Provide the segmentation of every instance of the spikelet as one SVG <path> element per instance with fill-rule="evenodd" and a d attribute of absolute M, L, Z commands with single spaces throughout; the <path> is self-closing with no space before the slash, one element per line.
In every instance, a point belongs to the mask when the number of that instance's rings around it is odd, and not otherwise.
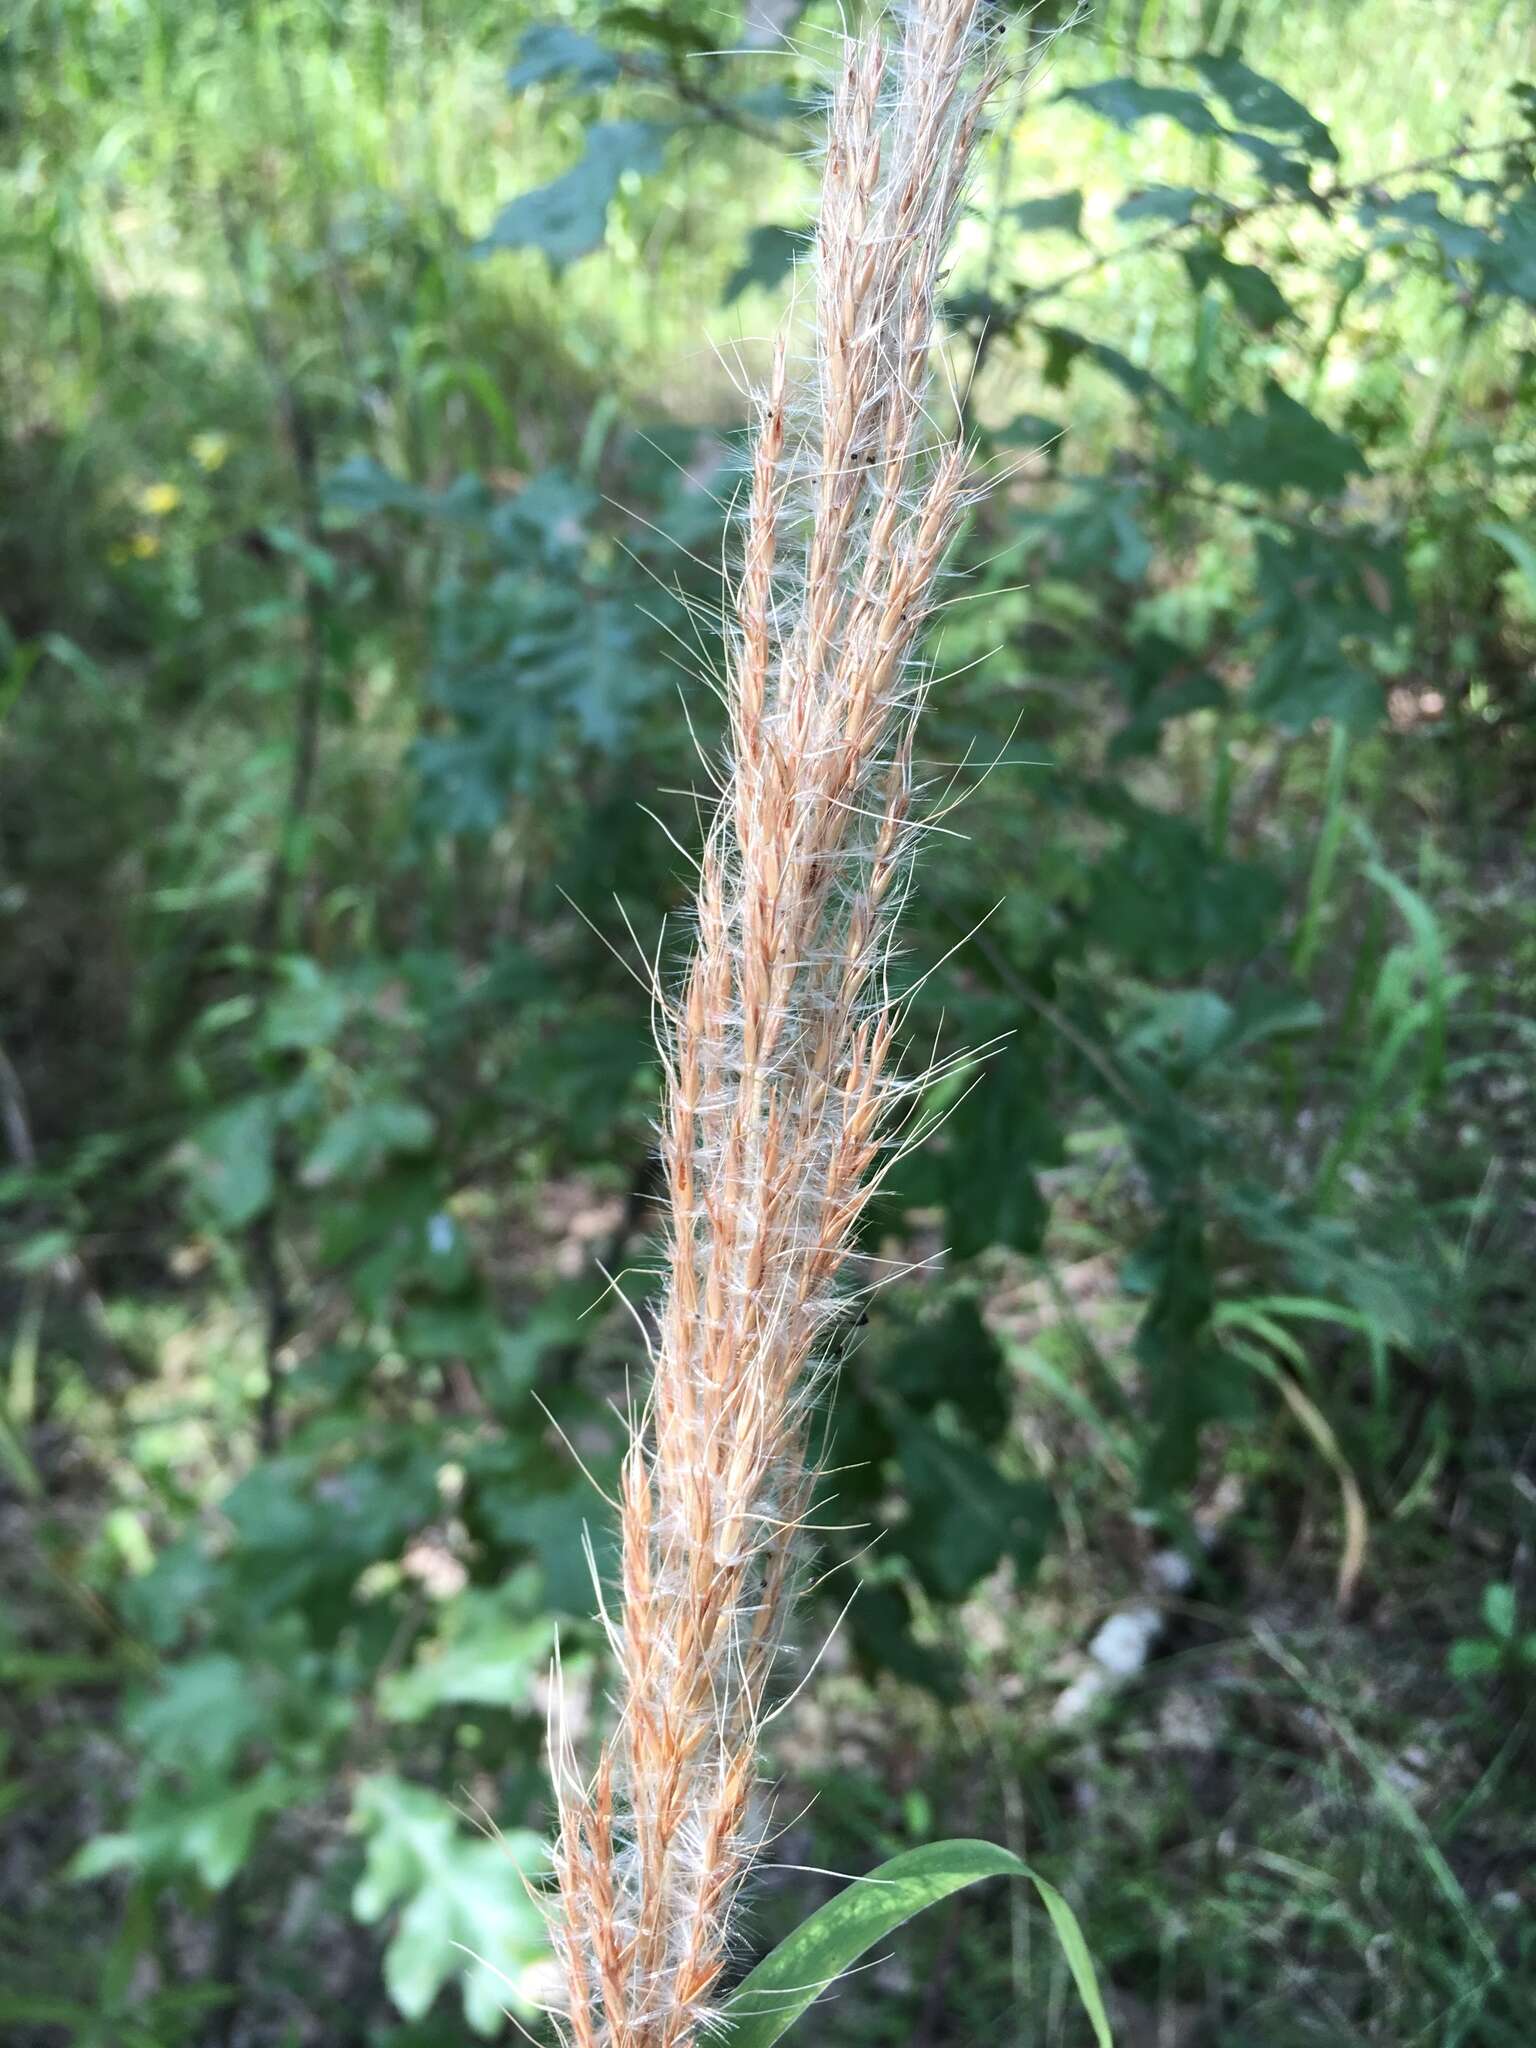
<path fill-rule="evenodd" d="M 935 441 L 925 406 L 936 291 L 987 85 L 968 82 L 984 41 L 981 0 L 912 0 L 890 45 L 877 33 L 850 44 L 830 115 L 816 251 L 814 357 L 793 391 L 783 337 L 756 414 L 754 458 L 728 653 L 730 740 L 726 790 L 701 860 L 695 957 L 664 1035 L 667 1271 L 646 1414 L 621 1476 L 623 1612 L 612 1627 L 622 1713 L 590 1784 L 583 1784 L 560 1731 L 551 1746 L 560 1817 L 554 1933 L 567 1989 L 562 2023 L 578 2048 L 687 2048 L 718 2013 L 731 1907 L 760 1840 L 753 1813 L 758 1730 L 773 1696 L 798 1542 L 811 1500 L 806 1425 L 850 1236 L 888 1155 L 889 1110 L 902 1087 L 890 1066 L 896 1023 L 882 972 L 909 856 L 913 732 L 926 681 L 913 653 L 964 498 L 965 451 Z"/>

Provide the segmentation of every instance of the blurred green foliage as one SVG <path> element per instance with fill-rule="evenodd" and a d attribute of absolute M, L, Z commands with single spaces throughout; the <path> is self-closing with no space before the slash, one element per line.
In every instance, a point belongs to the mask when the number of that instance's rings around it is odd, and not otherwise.
<path fill-rule="evenodd" d="M 6 944 L 3 1462 L 18 1534 L 0 1637 L 18 1861 L 0 1887 L 1 2016 L 19 2043 L 342 2042 L 424 2048 L 530 2016 L 548 1980 L 523 1875 L 541 1868 L 543 1677 L 558 1624 L 569 1681 L 597 1712 L 603 1678 L 585 1544 L 602 1572 L 622 1401 L 646 1298 L 654 1092 L 646 963 L 676 968 L 711 747 L 727 518 L 742 464 L 737 364 L 758 368 L 807 228 L 827 12 L 569 6 L 557 21 L 461 0 L 408 9 L 373 0 L 19 0 L 1 33 L 0 910 Z M 905 935 L 915 1057 L 944 1063 L 920 1108 L 938 1127 L 870 1212 L 869 1301 L 828 1407 L 830 1623 L 857 1578 L 848 1636 L 864 1679 L 976 1704 L 952 1613 L 1020 1587 L 1093 1515 L 1156 1531 L 1204 1571 L 1192 1514 L 1213 1470 L 1251 1471 L 1304 1400 L 1319 1468 L 1362 1474 L 1374 1516 L 1413 1518 L 1458 1478 L 1459 1443 L 1521 1429 L 1535 931 L 1517 883 L 1533 753 L 1536 101 L 1528 34 L 1490 0 L 1465 38 L 1430 14 L 1354 98 L 1334 81 L 1343 14 L 1369 51 L 1392 10 L 1132 2 L 1071 30 L 1030 106 L 999 118 L 951 279 L 945 349 L 984 480 L 940 625 L 926 775 L 966 836 L 931 834 Z M 1107 1260 L 1124 1314 L 1112 1345 L 1069 1314 L 1043 1339 L 997 1314 L 1006 1288 L 1083 1255 Z M 1479 1638 L 1445 1635 L 1437 1668 L 1511 1697 L 1530 1648 L 1499 1578 Z M 1094 1446 L 1075 1472 L 1019 1425 L 1026 1382 Z M 69 1886 L 74 1987 L 38 1935 L 42 1886 Z M 1518 1551 L 1530 1493 L 1502 1509 L 1477 1584 Z M 1164 1966 L 1127 1937 L 1109 1959 L 1127 1998 Z M 1506 2042 L 1494 1997 L 1448 2040 Z M 1019 63 L 1054 24 L 1037 8 L 1009 31 Z M 1210 2025 L 1247 2009 L 1236 1969 Z"/>

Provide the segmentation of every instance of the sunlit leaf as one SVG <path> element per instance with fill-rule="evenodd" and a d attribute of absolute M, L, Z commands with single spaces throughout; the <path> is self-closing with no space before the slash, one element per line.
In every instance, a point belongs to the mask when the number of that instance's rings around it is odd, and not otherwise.
<path fill-rule="evenodd" d="M 1089 1949 L 1075 1914 L 1060 1893 L 1029 1866 L 1008 1851 L 984 1841 L 958 1840 L 927 1845 L 890 1859 L 815 1912 L 743 1981 L 733 1996 L 714 2035 L 721 2048 L 772 2048 L 798 2018 L 873 1946 L 930 1905 L 990 1876 L 1006 1876 L 1030 1881 L 1046 1909 L 1099 2048 L 1112 2048 L 1112 2036 Z"/>
<path fill-rule="evenodd" d="M 1227 105 L 1235 120 L 1261 129 L 1294 136 L 1311 155 L 1329 161 L 1336 160 L 1338 153 L 1327 127 L 1278 84 L 1251 69 L 1235 53 L 1230 51 L 1194 57 L 1192 66 Z"/>
<path fill-rule="evenodd" d="M 599 246 L 604 238 L 608 209 L 626 172 L 652 173 L 662 165 L 667 128 L 653 123 L 630 120 L 596 124 L 587 131 L 584 155 L 572 169 L 550 183 L 520 195 L 502 210 L 487 235 L 474 246 L 473 253 L 482 257 L 504 249 L 532 247 L 542 250 L 556 272 Z"/>
<path fill-rule="evenodd" d="M 476 1839 L 462 1827 L 452 1804 L 427 1789 L 382 1772 L 359 1779 L 354 1796 L 354 1822 L 367 1837 L 367 1862 L 353 1898 L 354 1913 L 365 1924 L 374 1924 L 393 1908 L 398 1915 L 384 1954 L 384 1980 L 394 2003 L 408 2019 L 426 2014 L 444 1984 L 456 1978 L 469 2026 L 485 2037 L 501 2032 L 508 2006 L 526 2017 L 533 2011 L 532 1977 L 547 1954 L 544 1919 L 520 1880 L 540 1869 L 546 1853 L 542 1838 L 525 1829 L 508 1829 Z"/>
<path fill-rule="evenodd" d="M 1200 95 L 1186 89 L 1163 86 L 1149 86 L 1127 76 L 1064 89 L 1057 98 L 1079 104 L 1126 130 L 1149 118 L 1168 118 L 1194 135 L 1222 134 L 1225 130 Z"/>

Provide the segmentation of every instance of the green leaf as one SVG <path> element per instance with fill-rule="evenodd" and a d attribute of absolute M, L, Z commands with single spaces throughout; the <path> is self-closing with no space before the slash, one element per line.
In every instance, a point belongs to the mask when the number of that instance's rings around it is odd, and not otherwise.
<path fill-rule="evenodd" d="M 1032 1883 L 1052 1923 L 1099 2048 L 1113 2048 L 1112 2036 L 1088 1946 L 1074 1912 L 1060 1893 L 1027 1864 L 1003 1848 L 977 1839 L 932 1843 L 890 1859 L 816 1911 L 746 1978 L 730 2000 L 714 2038 L 718 2048 L 772 2048 L 814 2001 L 875 1944 L 929 1906 L 992 1875 L 1023 1878 Z"/>
<path fill-rule="evenodd" d="M 1496 1673 L 1502 1665 L 1505 1653 L 1503 1645 L 1486 1638 L 1459 1640 L 1452 1645 L 1448 1662 L 1449 1674 L 1458 1679 L 1480 1678 Z"/>
<path fill-rule="evenodd" d="M 1483 1594 L 1481 1608 L 1483 1619 L 1491 1634 L 1505 1642 L 1513 1641 L 1516 1627 L 1516 1600 L 1513 1586 L 1506 1582 L 1496 1582 L 1487 1586 Z"/>
<path fill-rule="evenodd" d="M 308 1050 L 330 1044 L 340 1032 L 348 1012 L 347 992 L 314 961 L 300 956 L 280 963 L 285 985 L 269 1000 L 261 1034 L 264 1044 L 272 1050 Z"/>
<path fill-rule="evenodd" d="M 1308 166 L 1268 139 L 1244 130 L 1223 131 L 1224 139 L 1250 157 L 1259 174 L 1274 186 L 1301 198 L 1314 198 Z"/>
<path fill-rule="evenodd" d="M 274 1189 L 273 1153 L 277 1112 L 272 1097 L 262 1094 L 245 1098 L 197 1124 L 180 1150 L 179 1159 L 196 1193 L 225 1228 L 237 1231 L 268 1208 Z"/>
<path fill-rule="evenodd" d="M 1497 543 L 1509 557 L 1520 577 L 1528 604 L 1536 610 L 1536 536 L 1503 521 L 1487 521 L 1480 526 L 1482 533 Z"/>
<path fill-rule="evenodd" d="M 610 7 L 604 14 L 605 27 L 621 29 L 680 57 L 686 57 L 719 49 L 719 34 L 716 26 L 689 16 L 671 0 L 665 0 L 665 4 L 652 8 L 639 5 L 621 5 Z"/>
<path fill-rule="evenodd" d="M 1111 743 L 1108 759 L 1113 762 L 1157 752 L 1163 728 L 1169 721 L 1198 710 L 1223 708 L 1227 701 L 1227 691 L 1191 651 L 1157 632 L 1140 634 L 1131 643 L 1126 661 L 1114 663 L 1111 671 L 1133 715 Z"/>
<path fill-rule="evenodd" d="M 607 211 L 626 172 L 653 173 L 661 167 L 667 128 L 641 120 L 597 124 L 588 130 L 584 155 L 572 169 L 550 183 L 520 195 L 504 208 L 488 233 L 471 252 L 480 257 L 502 249 L 530 247 L 541 249 L 557 272 L 600 245 L 605 235 Z"/>
<path fill-rule="evenodd" d="M 51 1228 L 36 1233 L 20 1241 L 8 1253 L 7 1262 L 13 1271 L 24 1274 L 36 1273 L 51 1269 L 73 1252 L 76 1237 L 70 1231 L 59 1228 Z"/>
<path fill-rule="evenodd" d="M 1463 221 L 1452 220 L 1443 213 L 1437 196 L 1427 188 L 1394 197 L 1381 196 L 1364 199 L 1357 212 L 1362 226 L 1376 229 L 1387 223 L 1387 232 L 1377 239 L 1401 243 L 1417 233 L 1430 235 L 1447 258 L 1454 261 L 1482 260 L 1494 246 L 1489 235 L 1482 229 Z"/>
<path fill-rule="evenodd" d="M 1061 231 L 1082 240 L 1081 221 L 1083 198 L 1080 190 L 1072 189 L 1031 199 L 1006 207 L 1005 216 L 1026 232 Z"/>
<path fill-rule="evenodd" d="M 1194 288 L 1198 293 L 1214 282 L 1224 289 L 1242 318 L 1261 332 L 1267 332 L 1292 315 L 1292 309 L 1271 278 L 1256 265 L 1231 262 L 1215 244 L 1208 244 L 1186 250 L 1182 256 Z"/>
<path fill-rule="evenodd" d="M 1101 575 L 1106 569 L 1123 583 L 1136 584 L 1146 575 L 1153 559 L 1152 546 L 1139 518 L 1143 494 L 1140 484 L 1118 482 L 1108 478 L 1087 478 L 1060 510 L 1020 520 L 1020 533 L 1037 533 L 1052 566 L 1062 576 L 1073 578 Z"/>
<path fill-rule="evenodd" d="M 1059 326 L 1042 324 L 1038 330 L 1047 345 L 1044 379 L 1052 388 L 1061 389 L 1065 387 L 1073 363 L 1080 357 L 1108 374 L 1132 396 L 1141 401 L 1155 400 L 1171 408 L 1175 405 L 1171 392 L 1152 374 L 1109 345 L 1091 340 L 1075 330 Z"/>
<path fill-rule="evenodd" d="M 891 1392 L 910 1411 L 929 1414 L 943 1402 L 952 1402 L 975 1437 L 986 1444 L 995 1441 L 1007 1426 L 1011 1389 L 1004 1388 L 1005 1364 L 1003 1352 L 972 1299 L 964 1295 L 950 1300 L 942 1315 L 899 1324 L 895 1343 L 875 1347 L 871 1371 L 882 1393 Z M 895 1317 L 881 1316 L 879 1328 Z"/>
<path fill-rule="evenodd" d="M 505 85 L 513 96 L 532 86 L 559 77 L 571 77 L 577 84 L 597 86 L 611 82 L 621 74 L 617 58 L 596 41 L 557 21 L 530 25 L 520 40 L 518 61 L 507 71 Z"/>
<path fill-rule="evenodd" d="M 1194 188 L 1155 184 L 1133 191 L 1116 209 L 1116 218 L 1129 222 L 1145 219 L 1162 220 L 1174 225 L 1189 225 L 1200 203 L 1213 203 L 1209 195 Z"/>
<path fill-rule="evenodd" d="M 892 1547 L 908 1559 L 923 1586 L 932 1596 L 950 1601 L 961 1599 L 1006 1556 L 1012 1560 L 1022 1581 L 1036 1572 L 1056 1515 L 1050 1491 L 1038 1482 L 1008 1479 L 974 1444 L 914 1421 L 900 1429 L 898 1448 L 909 1511 L 891 1534 Z"/>
<path fill-rule="evenodd" d="M 1030 412 L 1023 412 L 1016 415 L 1003 426 L 990 431 L 990 440 L 1001 446 L 1022 447 L 1044 453 L 1054 462 L 1058 451 L 1057 446 L 1065 431 L 1063 423 L 1050 417 Z"/>
<path fill-rule="evenodd" d="M 478 1705 L 511 1710 L 526 1707 L 535 1682 L 547 1666 L 554 1635 L 553 1617 L 530 1612 L 529 1574 L 526 1570 L 495 1591 L 465 1591 L 442 1610 L 437 1637 L 420 1646 L 409 1669 L 384 1678 L 379 1697 L 383 1715 L 393 1721 L 415 1722 L 444 1705 Z"/>
<path fill-rule="evenodd" d="M 232 1764 L 242 1747 L 262 1728 L 268 1710 L 243 1664 L 225 1652 L 211 1652 L 167 1667 L 161 1689 L 135 1705 L 125 1717 L 129 1732 L 162 1764 L 218 1772 Z"/>
<path fill-rule="evenodd" d="M 849 1624 L 854 1649 L 862 1668 L 873 1673 L 886 1672 L 907 1683 L 929 1691 L 941 1700 L 952 1701 L 962 1696 L 964 1690 L 950 1658 L 934 1648 L 918 1641 L 912 1630 L 911 1602 L 900 1583 L 876 1584 L 861 1580 L 858 1595 L 849 1612 Z"/>
<path fill-rule="evenodd" d="M 1022 1044 L 1013 1044 L 987 1065 L 946 1120 L 934 1162 L 953 1256 L 968 1259 L 998 1244 L 1029 1252 L 1038 1251 L 1049 1215 L 1034 1170 L 1062 1163 L 1062 1139 L 1042 1098 L 1039 1070 L 1029 1056 L 1029 1045 L 1039 1043 L 1030 1020 L 1021 1025 Z"/>
<path fill-rule="evenodd" d="M 1250 68 L 1231 51 L 1195 57 L 1191 65 L 1222 99 L 1236 120 L 1272 132 L 1294 136 L 1309 155 L 1336 162 L 1338 153 L 1326 125 L 1280 86 Z"/>
<path fill-rule="evenodd" d="M 321 487 L 323 501 L 328 508 L 359 514 L 382 511 L 422 512 L 430 507 L 433 494 L 393 474 L 372 457 L 360 455 L 350 458 L 324 476 Z"/>
<path fill-rule="evenodd" d="M 328 1125 L 304 1162 L 301 1177 L 307 1186 L 323 1186 L 342 1177 L 360 1177 L 374 1170 L 391 1154 L 423 1152 L 431 1143 L 435 1127 L 431 1114 L 422 1106 L 396 1097 L 380 1097 L 346 1110 Z"/>
<path fill-rule="evenodd" d="M 1263 603 L 1249 624 L 1252 637 L 1268 643 L 1255 666 L 1247 704 L 1288 730 L 1302 732 L 1318 717 L 1329 717 L 1355 732 L 1369 732 L 1382 714 L 1382 685 L 1366 649 L 1392 646 L 1404 626 L 1407 610 L 1405 565 L 1398 544 L 1373 542 L 1354 529 L 1341 534 L 1295 529 L 1282 536 L 1260 531 L 1257 540 L 1256 589 Z"/>
<path fill-rule="evenodd" d="M 774 290 L 789 273 L 796 257 L 807 245 L 807 231 L 778 224 L 765 224 L 754 228 L 749 237 L 746 258 L 728 278 L 722 300 L 723 305 L 730 306 L 749 289 Z"/>
<path fill-rule="evenodd" d="M 547 1457 L 531 1462 L 522 1446 L 490 1443 L 471 1455 L 469 1468 L 475 1484 L 468 1512 L 495 1544 L 531 1553 L 544 1575 L 544 1602 L 548 1610 L 587 1617 L 592 1610 L 594 1590 L 582 1543 L 590 1527 L 600 1564 L 606 1563 L 612 1538 L 589 1483 L 581 1476 L 551 1466 Z"/>
<path fill-rule="evenodd" d="M 376 1923 L 394 1906 L 401 1910 L 384 1955 L 384 1980 L 395 2005 L 409 2020 L 425 2015 L 445 1982 L 457 1978 L 469 2026 L 486 2037 L 500 2032 L 508 2004 L 526 2017 L 534 2008 L 531 1979 L 548 1955 L 543 1916 L 519 1879 L 540 1869 L 546 1854 L 542 1838 L 525 1829 L 503 1830 L 478 1840 L 461 1830 L 453 1807 L 435 1793 L 385 1773 L 361 1778 L 354 1797 L 354 1822 L 369 1837 L 365 1870 L 353 1896 L 353 1910 L 364 1925 Z"/>
<path fill-rule="evenodd" d="M 1254 958 L 1263 948 L 1270 920 L 1282 897 L 1281 887 L 1267 868 L 1215 855 L 1188 821 L 1138 808 L 1129 815 L 1125 837 L 1095 868 L 1087 920 L 1087 933 L 1136 971 L 1169 978 L 1192 976 L 1222 959 Z"/>
<path fill-rule="evenodd" d="M 1207 474 L 1219 481 L 1243 485 L 1264 493 L 1295 487 L 1325 498 L 1340 493 L 1351 477 L 1369 473 L 1364 456 L 1354 441 L 1334 431 L 1270 379 L 1265 388 L 1263 411 L 1257 414 L 1238 410 L 1217 426 L 1192 429 L 1185 438 L 1190 452 Z"/>
<path fill-rule="evenodd" d="M 1495 224 L 1495 240 L 1482 260 L 1485 285 L 1496 295 L 1518 298 L 1528 305 L 1536 305 L 1536 192 L 1528 190 L 1502 212 Z"/>
<path fill-rule="evenodd" d="M 1170 119 L 1196 136 L 1221 135 L 1226 132 L 1201 96 L 1186 89 L 1146 85 L 1126 76 L 1064 90 L 1056 97 L 1082 105 L 1123 129 L 1130 130 L 1147 118 L 1160 117 Z"/>
<path fill-rule="evenodd" d="M 234 1788 L 219 1784 L 206 1792 L 153 1790 L 144 1796 L 123 1831 L 99 1835 L 87 1842 L 66 1867 L 68 1877 L 85 1882 L 123 1868 L 162 1876 L 192 1871 L 211 1890 L 221 1890 L 240 1871 L 250 1854 L 257 1825 L 265 1815 L 282 1810 L 296 1798 L 295 1780 L 275 1766 L 267 1766 L 253 1780 Z"/>

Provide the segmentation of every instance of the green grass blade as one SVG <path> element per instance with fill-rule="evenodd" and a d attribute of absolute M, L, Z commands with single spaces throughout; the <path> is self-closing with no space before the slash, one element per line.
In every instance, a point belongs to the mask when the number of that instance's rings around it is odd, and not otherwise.
<path fill-rule="evenodd" d="M 1076 1916 L 1060 1893 L 1010 1851 L 985 1841 L 960 1839 L 926 1845 L 891 1859 L 823 1905 L 753 1970 L 731 1998 L 716 2038 L 720 2048 L 772 2048 L 803 2012 L 874 1944 L 928 1906 L 989 1876 L 1023 1877 L 1032 1883 L 1050 1919 L 1100 2048 L 1113 2048 L 1112 2037 L 1089 1950 Z"/>

